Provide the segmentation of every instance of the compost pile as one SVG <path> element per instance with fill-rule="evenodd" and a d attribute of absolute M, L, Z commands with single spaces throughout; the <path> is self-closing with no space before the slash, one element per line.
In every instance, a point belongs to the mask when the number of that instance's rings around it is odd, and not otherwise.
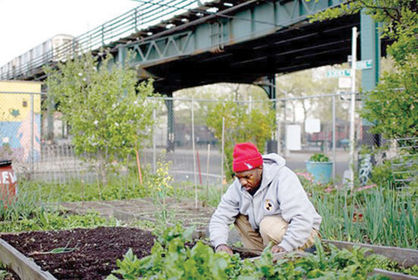
<path fill-rule="evenodd" d="M 44 271 L 48 271 L 58 279 L 104 279 L 116 268 L 116 259 L 123 259 L 123 256 L 130 247 L 139 258 L 149 255 L 154 242 L 154 237 L 150 232 L 135 228 L 117 227 L 99 227 L 94 229 L 78 229 L 57 231 L 37 232 L 28 232 L 17 234 L 4 234 L 0 236 L 3 239 L 27 257 L 32 258 Z"/>

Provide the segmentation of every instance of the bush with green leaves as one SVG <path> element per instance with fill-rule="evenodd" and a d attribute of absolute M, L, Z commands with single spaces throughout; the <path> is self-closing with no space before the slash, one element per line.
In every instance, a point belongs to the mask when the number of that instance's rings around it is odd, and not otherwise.
<path fill-rule="evenodd" d="M 214 136 L 221 142 L 222 138 L 222 125 L 224 119 L 224 126 L 225 130 L 224 134 L 225 150 L 225 166 L 226 174 L 232 177 L 233 173 L 232 166 L 232 156 L 234 145 L 241 142 L 247 142 L 249 141 L 255 144 L 261 153 L 263 153 L 265 149 L 266 141 L 271 138 L 272 134 L 275 130 L 275 113 L 272 109 L 269 103 L 262 104 L 249 110 L 248 106 L 232 101 L 227 101 L 210 106 L 207 119 L 207 126 L 214 132 Z"/>
<path fill-rule="evenodd" d="M 137 73 L 127 63 L 123 66 L 115 62 L 111 54 L 107 53 L 100 61 L 89 53 L 63 63 L 59 63 L 57 67 L 44 69 L 47 74 L 48 102 L 55 102 L 71 129 L 72 141 L 75 147 L 76 153 L 87 159 L 93 159 L 97 164 L 97 170 L 102 183 L 106 185 L 106 170 L 111 167 L 114 162 L 125 158 L 129 154 L 135 155 L 135 150 L 139 151 L 145 140 L 151 135 L 153 103 L 146 98 L 154 94 L 152 82 L 144 82 L 137 86 Z"/>
<path fill-rule="evenodd" d="M 329 162 L 329 158 L 324 154 L 320 153 L 316 153 L 312 155 L 309 159 L 309 161 L 314 162 Z"/>

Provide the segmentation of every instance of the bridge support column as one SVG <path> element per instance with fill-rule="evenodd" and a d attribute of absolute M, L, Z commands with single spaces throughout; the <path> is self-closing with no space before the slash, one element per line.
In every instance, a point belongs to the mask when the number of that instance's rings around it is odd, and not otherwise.
<path fill-rule="evenodd" d="M 364 92 L 366 92 L 366 96 L 362 96 L 362 98 L 367 98 L 367 92 L 375 89 L 376 86 L 379 80 L 379 75 L 381 48 L 380 39 L 378 29 L 378 24 L 368 15 L 366 15 L 363 10 L 360 15 L 361 45 L 361 60 L 372 60 L 372 67 L 369 69 L 362 69 L 362 81 L 361 85 Z M 372 164 L 375 161 L 371 155 L 367 154 L 358 157 L 359 179 L 361 185 L 365 185 L 370 177 L 371 174 Z M 361 144 L 373 147 L 374 146 L 380 146 L 380 135 L 370 133 L 370 129 L 374 125 L 366 120 L 362 120 L 362 139 Z"/>
<path fill-rule="evenodd" d="M 277 104 L 276 83 L 275 74 L 268 76 L 264 78 L 262 83 L 260 85 L 264 90 L 268 96 L 271 101 L 272 99 L 272 108 L 276 113 Z M 280 140 L 278 130 L 276 132 L 272 132 L 272 139 L 267 142 L 267 153 L 275 153 L 279 152 L 278 144 Z M 275 121 L 277 126 L 279 125 L 278 120 L 276 117 Z"/>
<path fill-rule="evenodd" d="M 361 60 L 372 60 L 372 68 L 362 70 L 362 81 L 361 85 L 364 92 L 374 90 L 379 80 L 380 61 L 381 51 L 380 35 L 378 29 L 378 24 L 368 15 L 366 15 L 363 10 L 360 17 L 361 41 Z M 373 124 L 365 120 L 362 121 L 363 131 L 363 135 L 362 144 L 380 146 L 380 135 L 372 134 L 368 132 Z M 367 98 L 367 96 L 363 96 L 362 98 Z"/>
<path fill-rule="evenodd" d="M 167 152 L 174 151 L 175 149 L 175 132 L 174 134 L 175 128 L 175 124 L 174 115 L 172 93 L 166 95 L 171 99 L 167 99 L 166 98 L 165 103 L 167 107 L 167 149 L 166 147 Z"/>
<path fill-rule="evenodd" d="M 121 66 L 124 66 L 126 58 L 127 52 L 126 46 L 122 45 L 118 45 L 118 49 L 117 58 L 118 64 L 119 62 Z"/>

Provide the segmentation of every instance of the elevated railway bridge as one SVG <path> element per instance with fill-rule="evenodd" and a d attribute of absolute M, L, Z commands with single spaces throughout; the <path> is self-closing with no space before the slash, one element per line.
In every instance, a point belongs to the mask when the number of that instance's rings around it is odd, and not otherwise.
<path fill-rule="evenodd" d="M 381 49 L 376 23 L 368 16 L 363 14 L 351 15 L 323 22 L 309 23 L 309 16 L 323 10 L 341 4 L 340 0 L 319 0 L 315 1 L 297 0 L 217 0 L 204 2 L 191 0 L 137 0 L 140 6 L 119 16 L 59 47 L 18 67 L 10 67 L 5 71 L 0 71 L 0 79 L 42 80 L 46 78 L 41 66 L 53 63 L 65 53 L 77 53 L 88 51 L 98 55 L 102 47 L 111 51 L 118 61 L 123 62 L 128 51 L 133 51 L 134 55 L 129 63 L 139 66 L 138 79 L 142 80 L 153 77 L 156 91 L 171 96 L 174 91 L 184 88 L 220 82 L 247 83 L 257 83 L 267 81 L 263 86 L 270 98 L 276 98 L 274 78 L 275 73 L 285 73 L 322 66 L 346 62 L 351 53 L 352 27 L 357 26 L 360 32 L 359 47 L 361 51 L 357 59 L 372 59 L 372 69 L 363 70 L 363 89 L 372 89 L 377 82 Z M 173 133 L 174 126 L 173 119 L 169 117 L 168 134 Z M 172 104 L 167 103 L 168 110 L 172 110 Z"/>

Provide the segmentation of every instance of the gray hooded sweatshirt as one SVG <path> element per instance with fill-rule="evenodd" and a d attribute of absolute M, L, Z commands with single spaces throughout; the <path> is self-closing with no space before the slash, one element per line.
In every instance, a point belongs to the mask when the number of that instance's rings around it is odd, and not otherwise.
<path fill-rule="evenodd" d="M 211 242 L 215 248 L 221 244 L 227 244 L 229 229 L 229 225 L 235 222 L 236 217 L 240 214 L 247 215 L 250 223 L 254 230 L 259 230 L 260 223 L 264 216 L 275 215 L 280 215 L 289 225 L 281 243 L 278 245 L 289 251 L 296 249 L 304 245 L 309 237 L 312 229 L 320 230 L 321 217 L 316 211 L 303 188 L 296 174 L 285 166 L 285 160 L 277 154 L 268 154 L 263 156 L 263 171 L 261 185 L 253 196 L 244 189 L 237 179 L 231 184 L 221 200 L 209 223 L 209 230 Z"/>

